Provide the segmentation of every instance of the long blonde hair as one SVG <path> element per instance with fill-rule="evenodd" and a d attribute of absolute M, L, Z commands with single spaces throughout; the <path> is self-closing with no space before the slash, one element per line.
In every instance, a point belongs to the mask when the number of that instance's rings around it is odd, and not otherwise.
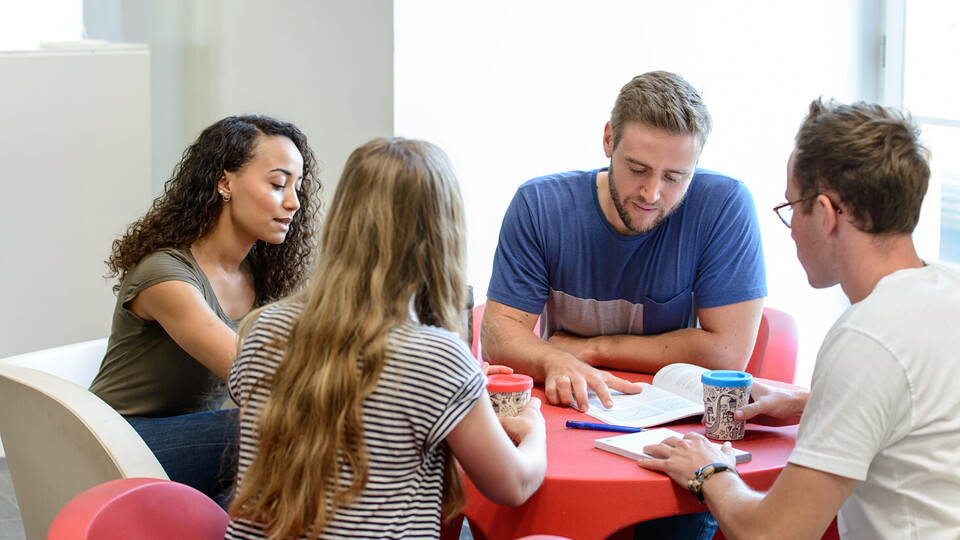
<path fill-rule="evenodd" d="M 230 515 L 262 523 L 271 538 L 296 537 L 309 531 L 311 538 L 319 535 L 338 509 L 348 504 L 362 492 L 369 478 L 361 403 L 376 389 L 384 363 L 387 332 L 408 320 L 412 306 L 420 322 L 460 332 L 461 310 L 466 299 L 464 220 L 460 191 L 447 155 L 431 143 L 396 138 L 376 139 L 355 150 L 348 159 L 324 225 L 319 264 L 308 288 L 297 298 L 305 305 L 284 347 L 284 357 L 273 378 L 271 393 L 260 418 L 259 449 L 243 478 Z M 444 489 L 444 516 L 457 512 L 464 501 L 452 457 L 448 456 Z M 339 480 L 342 469 L 353 473 L 349 486 Z"/>

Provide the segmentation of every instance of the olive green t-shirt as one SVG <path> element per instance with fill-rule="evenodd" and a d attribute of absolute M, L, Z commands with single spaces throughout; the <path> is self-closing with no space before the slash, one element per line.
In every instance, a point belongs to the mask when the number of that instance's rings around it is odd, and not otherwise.
<path fill-rule="evenodd" d="M 218 409 L 226 396 L 225 386 L 216 375 L 184 351 L 167 333 L 159 323 L 141 319 L 128 309 L 128 303 L 147 287 L 166 281 L 182 281 L 197 287 L 212 310 L 226 324 L 235 331 L 240 320 L 231 319 L 224 313 L 207 278 L 188 249 L 163 248 L 145 257 L 127 273 L 121 284 L 114 312 L 110 339 L 99 371 L 89 389 L 125 417 L 166 417 Z"/>

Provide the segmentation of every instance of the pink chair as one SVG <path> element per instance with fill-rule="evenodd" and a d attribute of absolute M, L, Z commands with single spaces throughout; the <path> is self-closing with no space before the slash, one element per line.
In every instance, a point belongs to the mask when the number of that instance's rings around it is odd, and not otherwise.
<path fill-rule="evenodd" d="M 480 333 L 485 304 L 483 303 L 475 306 L 472 311 L 473 323 L 473 337 L 471 345 L 471 351 L 476 358 L 481 359 L 480 352 Z"/>
<path fill-rule="evenodd" d="M 223 538 L 229 519 L 225 511 L 210 498 L 189 486 L 168 480 L 149 478 L 125 478 L 108 482 L 86 490 L 66 504 L 53 521 L 47 535 L 47 540 L 120 540 L 124 539 L 155 540 L 176 538 L 182 540 L 218 540 Z"/>
<path fill-rule="evenodd" d="M 764 307 L 757 338 L 753 352 L 746 368 L 747 372 L 757 377 L 789 383 L 793 383 L 795 379 L 798 350 L 798 332 L 796 322 L 792 316 L 785 312 L 769 307 Z"/>

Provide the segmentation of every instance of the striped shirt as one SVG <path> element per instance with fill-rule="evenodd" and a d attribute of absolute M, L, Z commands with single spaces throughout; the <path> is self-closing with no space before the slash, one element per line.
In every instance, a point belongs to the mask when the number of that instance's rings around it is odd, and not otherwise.
<path fill-rule="evenodd" d="M 479 364 L 460 337 L 444 329 L 408 322 L 388 333 L 386 348 L 386 362 L 377 387 L 362 405 L 369 480 L 363 491 L 349 506 L 339 509 L 323 532 L 320 538 L 438 538 L 445 454 L 441 446 L 444 439 L 484 393 L 485 383 Z M 283 350 L 275 346 L 276 340 L 285 341 L 302 308 L 302 304 L 279 304 L 266 309 L 251 327 L 228 379 L 230 393 L 242 408 L 238 480 L 240 484 L 257 450 L 259 441 L 258 419 L 270 393 L 271 377 L 282 359 Z M 232 518 L 226 534 L 227 539 L 253 539 L 265 537 L 261 524 Z M 344 485 L 350 482 L 352 475 L 345 470 L 339 475 Z"/>

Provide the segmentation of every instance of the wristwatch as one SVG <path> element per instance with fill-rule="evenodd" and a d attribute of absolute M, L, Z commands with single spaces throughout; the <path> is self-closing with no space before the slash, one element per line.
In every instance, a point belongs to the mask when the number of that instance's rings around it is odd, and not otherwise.
<path fill-rule="evenodd" d="M 740 476 L 736 468 L 723 463 L 712 463 L 697 470 L 694 479 L 688 482 L 688 489 L 698 500 L 703 505 L 704 499 L 702 492 L 702 487 L 703 483 L 717 473 L 728 471 L 735 473 L 738 477 Z"/>

